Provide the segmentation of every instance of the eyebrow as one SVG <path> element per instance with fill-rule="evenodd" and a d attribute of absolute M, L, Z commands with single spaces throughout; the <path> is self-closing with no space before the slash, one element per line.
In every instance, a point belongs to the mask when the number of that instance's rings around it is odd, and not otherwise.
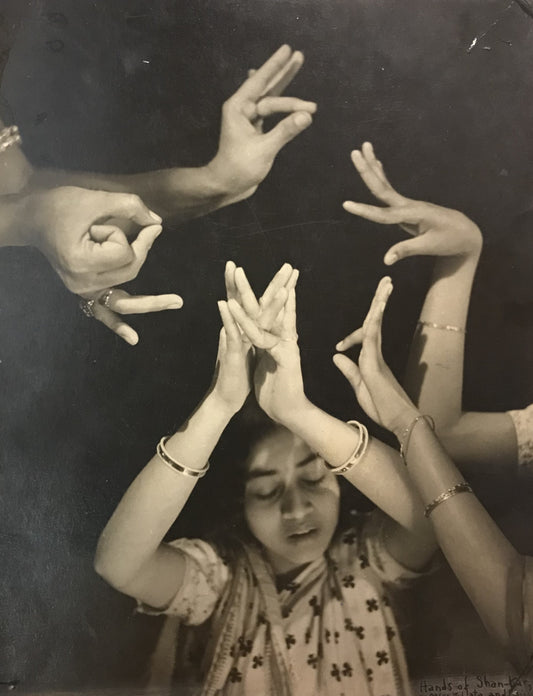
<path fill-rule="evenodd" d="M 267 476 L 271 476 L 279 473 L 279 470 L 269 469 L 264 469 L 258 468 L 249 472 L 246 479 L 248 481 Z M 302 460 L 296 464 L 296 468 L 300 468 L 305 466 L 320 457 L 317 453 L 311 453 Z"/>

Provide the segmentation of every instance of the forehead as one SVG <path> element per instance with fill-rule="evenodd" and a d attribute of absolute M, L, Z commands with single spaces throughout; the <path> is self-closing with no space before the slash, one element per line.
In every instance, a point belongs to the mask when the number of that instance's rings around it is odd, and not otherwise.
<path fill-rule="evenodd" d="M 270 433 L 260 440 L 253 448 L 247 462 L 247 472 L 248 478 L 254 478 L 253 474 L 262 471 L 284 471 L 313 460 L 315 455 L 304 441 L 289 431 L 280 427 Z"/>

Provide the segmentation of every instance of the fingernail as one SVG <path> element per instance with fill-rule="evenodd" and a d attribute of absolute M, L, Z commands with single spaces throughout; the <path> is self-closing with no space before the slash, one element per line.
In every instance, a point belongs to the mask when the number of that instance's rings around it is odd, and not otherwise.
<path fill-rule="evenodd" d="M 341 341 L 336 344 L 335 349 L 338 351 L 342 351 L 343 349 L 344 343 L 345 342 L 341 340 Z"/>
<path fill-rule="evenodd" d="M 397 254 L 393 253 L 394 254 L 387 255 L 385 258 L 385 262 L 387 265 L 391 265 L 395 263 L 398 259 L 398 258 Z"/>
<path fill-rule="evenodd" d="M 137 344 L 139 340 L 137 333 L 129 327 L 125 327 L 120 329 L 117 333 L 122 338 L 129 344 L 133 346 Z"/>
<path fill-rule="evenodd" d="M 168 304 L 168 309 L 178 309 L 182 308 L 183 304 L 183 301 L 179 302 L 175 302 L 169 305 Z"/>
<path fill-rule="evenodd" d="M 161 217 L 156 213 L 154 211 L 150 211 L 150 215 L 154 221 L 159 222 L 157 223 L 162 223 L 162 217 Z"/>
<path fill-rule="evenodd" d="M 297 112 L 294 117 L 294 121 L 295 125 L 301 128 L 309 126 L 311 124 L 312 120 L 311 116 L 305 112 Z"/>

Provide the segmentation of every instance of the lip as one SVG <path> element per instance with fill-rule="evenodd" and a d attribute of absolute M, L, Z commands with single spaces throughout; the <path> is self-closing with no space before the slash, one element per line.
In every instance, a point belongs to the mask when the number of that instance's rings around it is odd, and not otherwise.
<path fill-rule="evenodd" d="M 314 539 L 318 533 L 318 529 L 315 527 L 308 526 L 296 529 L 287 534 L 288 541 L 295 543 L 302 543 L 309 540 Z"/>

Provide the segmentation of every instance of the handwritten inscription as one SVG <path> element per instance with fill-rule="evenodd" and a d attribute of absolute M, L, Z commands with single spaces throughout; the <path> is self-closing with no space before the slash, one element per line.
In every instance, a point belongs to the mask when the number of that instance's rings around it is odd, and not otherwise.
<path fill-rule="evenodd" d="M 533 675 L 526 677 L 519 677 L 510 675 L 502 676 L 479 674 L 478 675 L 446 676 L 437 678 L 431 677 L 424 678 L 413 681 L 413 689 L 415 696 L 533 696 Z"/>

